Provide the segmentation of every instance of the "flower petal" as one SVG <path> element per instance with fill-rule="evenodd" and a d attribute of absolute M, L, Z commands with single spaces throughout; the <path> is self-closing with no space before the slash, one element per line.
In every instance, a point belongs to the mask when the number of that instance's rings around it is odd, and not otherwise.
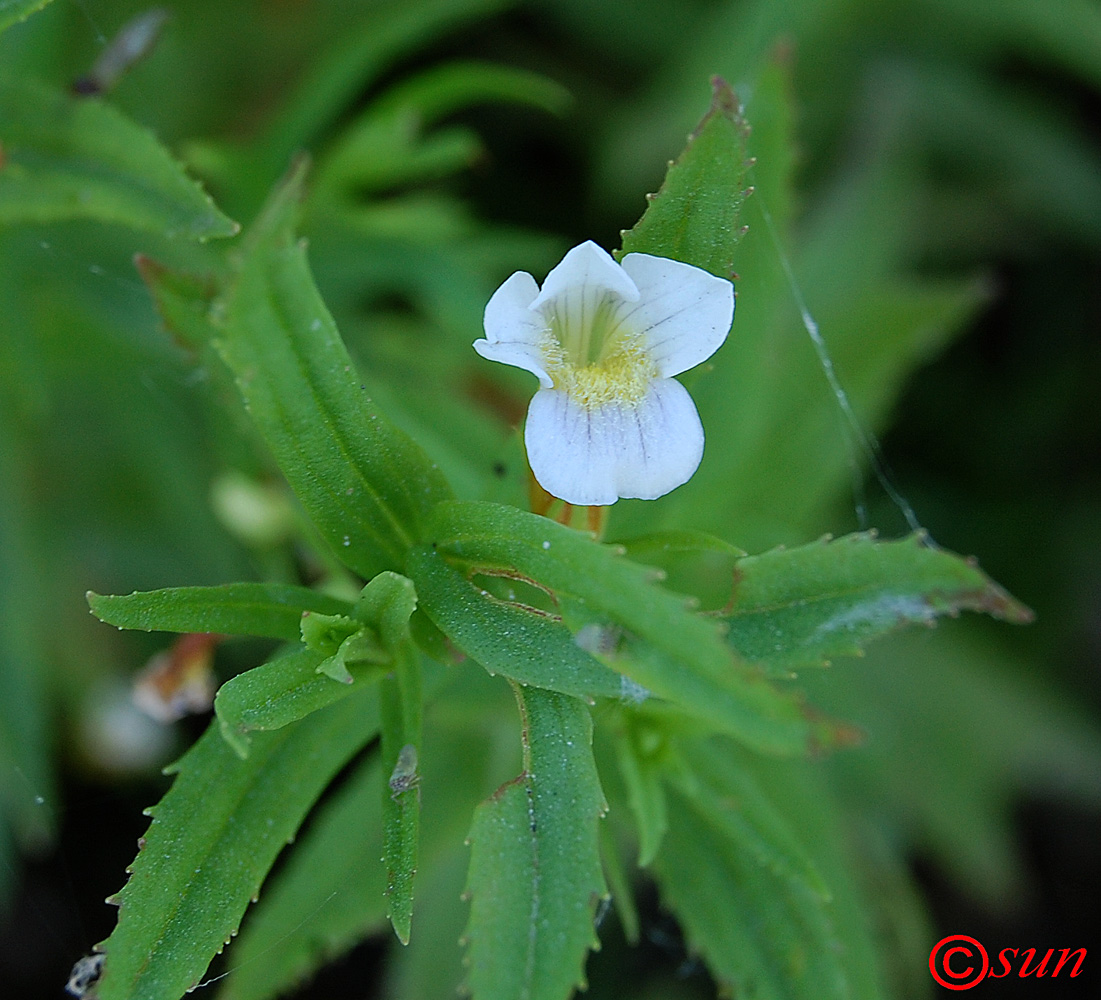
<path fill-rule="evenodd" d="M 540 315 L 529 308 L 539 292 L 538 284 L 530 274 L 518 271 L 509 277 L 496 291 L 486 305 L 484 316 L 485 339 L 476 340 L 472 346 L 482 357 L 518 367 L 533 373 L 538 377 L 542 386 L 549 387 L 552 383 L 546 371 L 542 351 L 546 330 L 546 323 Z"/>
<path fill-rule="evenodd" d="M 702 457 L 704 437 L 697 411 L 687 391 L 674 379 L 657 379 L 638 405 L 614 403 L 588 409 L 562 390 L 539 389 L 529 407 L 524 438 L 533 475 L 548 493 L 575 505 L 608 505 L 620 498 L 656 499 L 686 482 L 693 475 Z"/>
<path fill-rule="evenodd" d="M 656 363 L 660 376 L 669 377 L 690 369 L 710 357 L 724 341 L 731 327 L 735 304 L 733 286 L 729 281 L 719 278 L 700 268 L 670 259 L 632 252 L 622 259 L 622 269 L 633 279 L 641 294 L 637 304 L 621 307 L 617 318 L 642 333 L 647 350 Z"/>
<path fill-rule="evenodd" d="M 555 302 L 560 298 L 590 298 L 598 301 L 607 290 L 628 301 L 635 302 L 639 297 L 639 290 L 631 279 L 606 251 L 592 241 L 587 241 L 568 251 L 560 263 L 549 272 L 537 297 L 530 304 L 530 309 L 545 311 L 548 303 L 564 311 L 573 307 L 570 302 Z"/>

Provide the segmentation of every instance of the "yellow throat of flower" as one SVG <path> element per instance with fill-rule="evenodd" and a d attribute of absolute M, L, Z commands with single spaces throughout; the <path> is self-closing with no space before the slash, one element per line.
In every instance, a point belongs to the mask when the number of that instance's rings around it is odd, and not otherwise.
<path fill-rule="evenodd" d="M 584 308 L 573 310 L 555 310 L 548 318 L 543 354 L 554 388 L 565 390 L 578 404 L 593 409 L 613 403 L 633 407 L 643 400 L 657 374 L 656 365 L 642 345 L 642 338 L 615 318 L 615 302 L 606 296 L 597 301 L 590 315 Z"/>

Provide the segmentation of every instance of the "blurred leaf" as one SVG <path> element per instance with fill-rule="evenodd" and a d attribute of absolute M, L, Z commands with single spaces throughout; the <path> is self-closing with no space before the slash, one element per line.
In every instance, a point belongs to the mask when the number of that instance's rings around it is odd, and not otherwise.
<path fill-rule="evenodd" d="M 692 800 L 699 813 L 741 856 L 753 856 L 762 867 L 792 883 L 796 888 L 809 890 L 822 902 L 830 902 L 830 892 L 792 828 L 770 803 L 766 789 L 758 786 L 750 773 L 743 768 L 734 767 L 715 749 L 718 743 L 687 740 L 680 743 L 677 753 L 680 765 L 668 768 L 668 780 L 680 794 Z"/>
<path fill-rule="evenodd" d="M 603 869 L 612 901 L 614 905 L 626 940 L 633 946 L 637 946 L 640 939 L 640 920 L 631 886 L 625 870 L 624 859 L 612 829 L 611 823 L 607 821 L 600 825 L 600 851 Z"/>
<path fill-rule="evenodd" d="M 305 164 L 300 163 L 275 194 L 248 238 L 240 270 L 232 284 L 219 350 L 236 376 L 244 400 L 296 494 L 337 557 L 366 579 L 385 569 L 401 569 L 406 550 L 420 534 L 425 517 L 437 501 L 449 495 L 447 484 L 418 447 L 377 413 L 361 388 L 334 324 L 313 283 L 303 246 L 295 242 L 293 231 L 296 205 L 301 189 Z"/>
<path fill-rule="evenodd" d="M 199 276 L 175 270 L 139 253 L 135 258 L 135 265 L 151 294 L 158 313 L 164 325 L 180 344 L 193 352 L 198 353 L 213 340 L 214 332 L 209 313 L 218 289 L 212 276 Z"/>
<path fill-rule="evenodd" d="M 97 991 L 101 1000 L 175 1000 L 196 985 L 212 958 L 230 938 L 275 859 L 333 776 L 378 731 L 374 689 L 367 689 L 305 722 L 288 726 L 276 733 L 255 734 L 248 760 L 238 758 L 213 726 L 172 770 L 177 776 L 166 797 L 149 812 L 153 818 L 131 870 L 131 878 L 118 895 L 119 924 L 102 947 L 107 957 Z"/>
<path fill-rule="evenodd" d="M 17 434 L 9 412 L 0 412 L 0 552 L 4 553 L 0 561 L 0 856 L 7 855 L 9 843 L 29 849 L 42 846 L 53 837 L 54 787 L 50 753 L 52 740 L 46 686 L 50 665 L 43 642 L 42 621 L 36 613 L 44 580 L 42 552 L 34 543 L 36 533 L 32 497 L 27 487 L 25 444 Z M 0 910 L 10 887 L 0 882 Z"/>
<path fill-rule="evenodd" d="M 596 901 L 606 893 L 599 855 L 597 827 L 605 806 L 591 751 L 591 719 L 582 701 L 558 693 L 515 687 L 523 719 L 524 771 L 477 808 L 470 834 L 471 858 L 467 890 L 471 898 L 471 915 L 467 929 L 469 973 L 467 985 L 475 999 L 526 997 L 532 1000 L 566 1000 L 576 986 L 584 987 L 583 962 L 587 950 L 599 946 L 592 924 Z"/>
<path fill-rule="evenodd" d="M 748 128 L 737 99 L 727 83 L 716 76 L 713 80 L 712 107 L 690 138 L 687 147 L 675 163 L 671 164 L 662 186 L 635 227 L 623 234 L 622 254 L 640 252 L 681 260 L 729 280 L 733 274 L 734 248 L 741 235 L 737 222 L 745 195 L 745 177 L 749 162 L 746 150 Z"/>
<path fill-rule="evenodd" d="M 729 611 L 720 616 L 729 626 L 727 641 L 749 661 L 787 668 L 825 665 L 832 656 L 860 653 L 868 642 L 907 623 L 929 624 L 940 615 L 956 615 L 961 609 L 982 612 L 1016 623 L 1030 622 L 1032 614 L 985 575 L 975 563 L 933 546 L 920 534 L 895 542 L 878 542 L 872 534 L 855 534 L 833 541 L 827 539 L 791 550 L 780 549 L 737 561 Z"/>
<path fill-rule="evenodd" d="M 0 32 L 14 24 L 24 20 L 33 13 L 45 6 L 51 0 L 0 0 Z"/>
<path fill-rule="evenodd" d="M 270 128 L 263 143 L 269 158 L 279 168 L 297 149 L 308 147 L 321 130 L 331 123 L 351 100 L 386 69 L 421 44 L 465 22 L 479 18 L 508 6 L 512 0 L 423 0 L 416 4 L 394 2 L 369 8 L 358 26 L 349 32 L 309 70 Z"/>
<path fill-rule="evenodd" d="M 222 736 L 242 759 L 249 756 L 253 733 L 280 729 L 361 691 L 381 674 L 379 664 L 371 661 L 349 662 L 350 683 L 342 683 L 320 670 L 326 658 L 324 653 L 299 647 L 232 678 L 220 687 L 215 697 L 214 706 Z"/>
<path fill-rule="evenodd" d="M 400 82 L 370 104 L 357 121 L 347 129 L 318 163 L 316 185 L 320 192 L 327 188 L 348 188 L 352 194 L 374 193 L 394 184 L 406 185 L 443 175 L 470 164 L 481 151 L 480 141 L 468 129 L 452 127 L 428 134 L 427 130 L 444 116 L 478 103 L 507 101 L 527 104 L 560 114 L 569 102 L 569 93 L 557 83 L 537 74 L 489 63 L 457 62 L 429 69 L 406 81 Z"/>
<path fill-rule="evenodd" d="M 30 80 L 14 80 L 0 76 L 0 142 L 4 151 L 0 167 L 0 223 L 48 222 L 83 217 L 168 235 L 201 240 L 234 235 L 240 227 L 218 210 L 212 201 L 147 130 L 127 119 L 118 110 L 97 98 L 80 98 Z"/>
<path fill-rule="evenodd" d="M 620 735 L 616 745 L 618 766 L 627 792 L 627 801 L 635 820 L 639 840 L 638 867 L 649 866 L 657 854 L 668 825 L 667 804 L 662 778 L 662 769 L 653 748 L 646 744 L 652 741 L 652 735 L 644 726 L 628 724 Z"/>
<path fill-rule="evenodd" d="M 962 622 L 942 624 L 934 634 L 918 630 L 893 636 L 867 656 L 825 676 L 810 674 L 804 678 L 816 701 L 852 720 L 867 732 L 861 752 L 840 755 L 830 764 L 851 807 L 888 817 L 894 831 L 911 847 L 931 852 L 972 896 L 994 906 L 1009 906 L 1020 899 L 1022 873 L 1009 818 L 1022 786 L 1038 796 L 1076 799 L 1095 807 L 1101 800 L 1101 730 L 1045 680 L 1031 675 L 1012 653 L 982 638 Z"/>
<path fill-rule="evenodd" d="M 837 954 L 837 943 L 820 901 L 810 891 L 778 878 L 724 834 L 702 803 L 675 795 L 671 803 L 669 831 L 655 867 L 665 904 L 675 912 L 692 949 L 702 954 L 713 974 L 732 993 L 746 992 L 765 1000 L 850 1000 L 851 996 Z"/>
<path fill-rule="evenodd" d="M 87 599 L 92 613 L 103 622 L 123 629 L 258 636 L 290 640 L 299 639 L 303 612 L 309 611 L 332 615 L 350 612 L 351 607 L 347 602 L 304 587 L 274 583 L 237 583 L 210 587 L 178 587 L 121 596 L 87 593 Z"/>
<path fill-rule="evenodd" d="M 385 878 L 379 860 L 382 850 L 380 796 L 384 783 L 377 754 L 364 761 L 332 798 L 322 804 L 282 870 L 276 874 L 246 922 L 240 938 L 229 951 L 230 971 L 219 993 L 219 1000 L 261 1000 L 280 995 L 312 973 L 319 965 L 340 955 L 372 931 L 381 930 L 385 922 L 384 899 Z"/>
<path fill-rule="evenodd" d="M 709 801 L 673 793 L 667 844 L 654 865 L 664 899 L 675 908 L 692 946 L 701 949 L 715 977 L 737 990 L 754 986 L 755 996 L 780 1000 L 836 996 L 854 1000 L 871 1000 L 885 996 L 875 928 L 869 915 L 869 903 L 852 877 L 856 856 L 830 792 L 820 763 L 771 759 L 748 753 L 726 740 L 710 740 L 694 764 L 702 782 L 717 781 L 727 792 Z M 829 891 L 825 898 L 801 881 L 775 874 L 727 828 L 731 806 L 745 805 L 739 791 L 746 782 L 755 789 L 754 800 L 763 794 L 769 820 L 762 830 L 779 823 L 787 832 L 775 844 L 789 837 L 796 843 L 792 861 L 801 854 Z"/>
<path fill-rule="evenodd" d="M 798 753 L 832 738 L 831 728 L 807 717 L 799 703 L 770 685 L 757 671 L 737 661 L 720 637 L 716 623 L 688 610 L 685 600 L 655 585 L 655 572 L 631 563 L 614 551 L 545 518 L 500 505 L 456 501 L 438 506 L 432 529 L 434 551 L 475 571 L 532 581 L 554 594 L 573 630 L 588 628 L 597 648 L 610 639 L 604 661 L 652 693 L 669 700 L 753 746 L 775 753 Z"/>

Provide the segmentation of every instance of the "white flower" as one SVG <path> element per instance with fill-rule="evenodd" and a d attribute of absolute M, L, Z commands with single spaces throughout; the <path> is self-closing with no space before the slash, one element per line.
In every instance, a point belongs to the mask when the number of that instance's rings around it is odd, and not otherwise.
<path fill-rule="evenodd" d="M 683 484 L 693 475 L 701 460 L 704 438 L 699 416 L 688 392 L 673 377 L 710 357 L 725 340 L 733 319 L 734 297 L 732 283 L 686 263 L 641 253 L 626 254 L 621 264 L 590 240 L 570 250 L 539 287 L 530 273 L 516 272 L 497 289 L 484 310 L 485 337 L 472 345 L 481 356 L 525 369 L 538 377 L 540 386 L 529 407 L 524 439 L 535 480 L 550 494 L 574 505 L 608 505 L 620 498 L 656 499 Z"/>

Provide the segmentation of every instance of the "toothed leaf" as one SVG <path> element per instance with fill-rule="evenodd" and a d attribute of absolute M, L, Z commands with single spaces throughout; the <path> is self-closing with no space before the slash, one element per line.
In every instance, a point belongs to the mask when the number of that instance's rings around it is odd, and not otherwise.
<path fill-rule="evenodd" d="M 972 562 L 928 544 L 926 539 L 917 535 L 898 541 L 880 541 L 868 534 L 855 534 L 833 541 L 822 541 L 791 549 L 779 549 L 737 561 L 731 611 L 722 618 L 729 626 L 727 640 L 745 659 L 775 667 L 818 666 L 838 655 L 859 653 L 867 643 L 905 624 L 932 622 L 937 617 L 971 609 L 1013 622 L 1031 621 L 1031 613 L 991 580 Z"/>
<path fill-rule="evenodd" d="M 0 77 L 0 142 L 3 146 L 3 161 L 0 167 L 0 223 L 41 223 L 72 219 L 90 219 L 199 240 L 235 235 L 239 226 L 218 210 L 211 199 L 151 133 L 99 98 L 78 97 L 34 80 Z M 5 11 L 0 7 L 0 30 L 4 25 Z"/>
<path fill-rule="evenodd" d="M 576 987 L 584 987 L 583 963 L 586 951 L 599 945 L 593 927 L 595 904 L 606 892 L 599 855 L 598 818 L 605 808 L 591 748 L 591 720 L 583 703 L 569 696 L 530 688 L 516 691 L 523 715 L 524 771 L 476 809 L 470 836 L 471 857 L 467 890 L 471 898 L 471 916 L 467 928 L 469 971 L 467 984 L 476 1000 L 566 1000 Z"/>
<path fill-rule="evenodd" d="M 658 695 L 761 750 L 794 755 L 833 739 L 830 727 L 808 717 L 797 700 L 777 689 L 755 670 L 738 661 L 723 643 L 717 623 L 688 610 L 685 600 L 656 585 L 654 571 L 637 565 L 572 530 L 535 515 L 494 504 L 470 502 L 441 503 L 432 522 L 433 559 L 440 556 L 471 571 L 520 576 L 553 593 L 578 640 L 619 673 L 646 689 L 636 696 Z M 445 633 L 449 625 L 441 618 L 435 622 Z"/>
<path fill-rule="evenodd" d="M 153 818 L 131 870 L 131 877 L 117 897 L 120 906 L 118 926 L 102 947 L 107 955 L 96 994 L 102 1000 L 176 1000 L 198 983 L 211 960 L 235 932 L 250 900 L 254 898 L 273 862 L 333 776 L 378 731 L 374 690 L 368 689 L 312 717 L 308 722 L 290 725 L 275 733 L 255 734 L 248 759 L 239 759 L 213 726 L 171 770 L 176 776 L 170 791 L 149 813 Z"/>

